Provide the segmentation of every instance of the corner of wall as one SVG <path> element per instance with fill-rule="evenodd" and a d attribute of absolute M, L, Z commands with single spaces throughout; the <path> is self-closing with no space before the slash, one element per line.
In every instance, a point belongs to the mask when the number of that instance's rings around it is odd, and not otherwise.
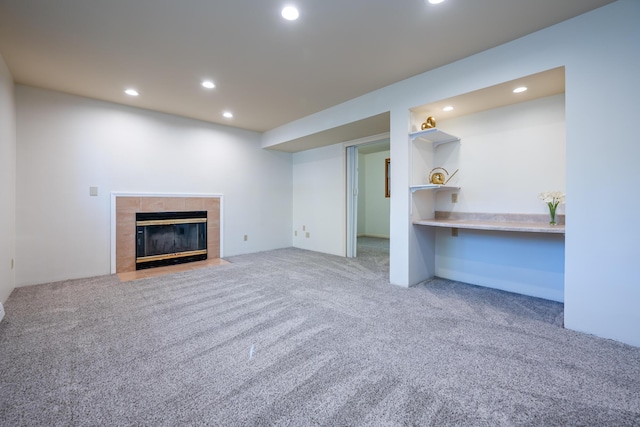
<path fill-rule="evenodd" d="M 16 115 L 13 78 L 1 54 L 0 55 L 0 205 L 4 207 L 0 212 L 0 234 L 2 238 L 0 242 L 0 303 L 5 302 L 15 287 L 15 272 L 14 268 L 15 248 L 15 213 L 16 201 L 15 197 L 16 181 Z"/>

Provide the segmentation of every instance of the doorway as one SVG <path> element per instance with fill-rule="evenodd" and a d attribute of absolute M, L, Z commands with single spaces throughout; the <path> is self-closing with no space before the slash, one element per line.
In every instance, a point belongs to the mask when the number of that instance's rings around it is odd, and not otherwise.
<path fill-rule="evenodd" d="M 357 257 L 359 251 L 389 251 L 390 225 L 390 198 L 389 189 L 390 167 L 390 141 L 387 136 L 373 141 L 349 146 L 347 148 L 347 257 Z"/>

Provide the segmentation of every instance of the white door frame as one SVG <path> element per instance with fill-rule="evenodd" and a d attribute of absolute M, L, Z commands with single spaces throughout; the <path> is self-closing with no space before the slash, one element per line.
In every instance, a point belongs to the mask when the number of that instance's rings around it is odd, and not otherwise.
<path fill-rule="evenodd" d="M 357 257 L 357 238 L 358 200 L 359 183 L 358 178 L 358 145 L 346 146 L 347 178 L 346 193 L 347 198 L 346 209 L 347 213 L 346 218 L 346 257 Z"/>

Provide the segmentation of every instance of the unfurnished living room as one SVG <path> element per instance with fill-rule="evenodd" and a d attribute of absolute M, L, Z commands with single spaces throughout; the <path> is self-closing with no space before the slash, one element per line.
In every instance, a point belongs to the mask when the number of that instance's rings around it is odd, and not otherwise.
<path fill-rule="evenodd" d="M 0 426 L 104 425 L 549 426 L 640 426 L 640 220 L 637 120 L 640 95 L 640 2 L 636 0 L 486 0 L 214 1 L 101 0 L 0 0 Z"/>

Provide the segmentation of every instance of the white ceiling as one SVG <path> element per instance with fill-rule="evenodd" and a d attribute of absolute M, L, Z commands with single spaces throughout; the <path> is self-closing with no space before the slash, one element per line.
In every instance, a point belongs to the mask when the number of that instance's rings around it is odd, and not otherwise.
<path fill-rule="evenodd" d="M 612 2 L 608 0 L 449 0 L 437 6 L 427 4 L 422 0 L 293 0 L 301 12 L 300 20 L 293 22 L 284 21 L 279 14 L 285 0 L 55 0 L 0 0 L 0 51 L 17 83 L 100 99 L 257 131 L 265 131 L 393 83 L 509 41 Z M 211 78 L 218 86 L 209 92 L 198 85 L 205 78 Z M 136 87 L 142 95 L 131 99 L 122 93 L 126 87 Z M 232 120 L 222 118 L 222 110 L 232 110 L 235 116 Z"/>

